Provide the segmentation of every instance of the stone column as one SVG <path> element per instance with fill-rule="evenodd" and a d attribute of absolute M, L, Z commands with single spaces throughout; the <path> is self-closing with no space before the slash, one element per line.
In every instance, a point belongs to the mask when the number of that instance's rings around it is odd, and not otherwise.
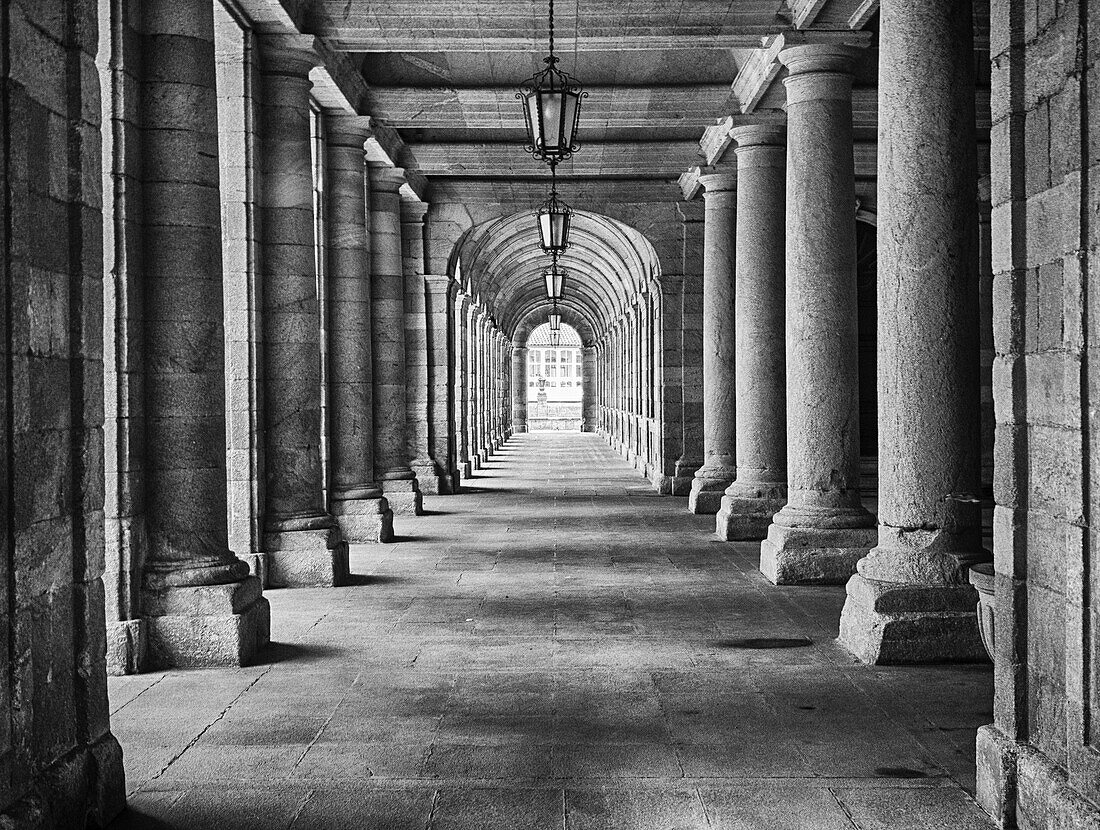
<path fill-rule="evenodd" d="M 683 455 L 683 375 L 681 338 L 682 334 L 682 299 L 683 277 L 675 275 L 661 275 L 655 279 L 661 293 L 656 324 L 660 339 L 656 356 L 657 374 L 655 380 L 658 397 L 656 414 L 660 425 L 659 467 L 652 478 L 655 488 L 663 495 L 673 495 L 677 460 Z"/>
<path fill-rule="evenodd" d="M 348 571 L 347 544 L 334 517 L 326 510 L 321 455 L 321 366 L 310 123 L 310 70 L 319 62 L 313 50 L 296 44 L 312 39 L 281 37 L 261 38 L 261 188 L 260 203 L 263 351 L 265 423 L 265 508 L 263 542 L 268 558 L 268 581 L 274 586 L 297 587 L 336 585 L 345 580 Z"/>
<path fill-rule="evenodd" d="M 724 492 L 736 476 L 735 440 L 734 266 L 735 262 L 736 172 L 706 174 L 698 179 L 704 188 L 705 209 L 703 299 L 703 465 L 696 471 L 689 496 L 688 509 L 695 514 L 717 514 Z"/>
<path fill-rule="evenodd" d="M 784 346 L 785 238 L 785 128 L 778 126 L 748 126 L 735 129 L 730 134 L 737 142 L 738 179 L 735 286 L 736 419 L 737 479 L 727 488 L 716 521 L 716 533 L 724 540 L 763 540 L 774 515 L 786 503 L 786 402 Z"/>
<path fill-rule="evenodd" d="M 469 432 L 470 416 L 469 405 L 470 387 L 469 364 L 470 338 L 470 297 L 459 287 L 457 294 L 454 310 L 456 324 L 455 343 L 455 385 L 454 392 L 455 408 L 456 470 L 457 478 L 456 485 L 460 487 L 462 481 L 471 477 L 471 459 L 469 451 Z"/>
<path fill-rule="evenodd" d="M 452 494 L 457 492 L 456 467 L 456 446 L 454 424 L 457 397 L 452 395 L 455 384 L 452 350 L 454 339 L 453 311 L 455 299 L 455 286 L 448 276 L 425 275 L 425 305 L 428 370 L 428 397 L 427 406 L 429 454 L 438 472 L 439 493 Z"/>
<path fill-rule="evenodd" d="M 793 47 L 779 53 L 790 74 L 786 80 L 788 121 L 786 255 L 786 321 L 788 504 L 775 515 L 761 550 L 761 571 L 776 584 L 843 583 L 875 541 L 874 518 L 862 507 L 859 491 L 857 320 L 855 269 L 855 206 L 851 92 L 853 68 L 857 51 L 848 47 L 816 44 Z"/>
<path fill-rule="evenodd" d="M 331 508 L 347 541 L 357 543 L 389 541 L 393 539 L 392 513 L 375 478 L 371 334 L 371 305 L 369 240 L 366 222 L 367 189 L 364 144 L 370 136 L 369 118 L 326 117 L 327 169 L 327 203 L 330 377 L 329 382 L 331 446 Z"/>
<path fill-rule="evenodd" d="M 407 454 L 421 494 L 440 494 L 440 471 L 432 459 L 429 447 L 428 389 L 429 385 L 429 353 L 426 312 L 424 219 L 428 208 L 428 204 L 403 199 L 400 203 L 405 297 L 406 415 Z"/>
<path fill-rule="evenodd" d="M 422 514 L 422 498 L 415 475 L 409 464 L 406 418 L 405 294 L 399 189 L 404 183 L 404 170 L 370 162 L 368 166 L 371 189 L 371 271 L 372 293 L 372 338 L 374 357 L 375 471 L 394 514 L 417 515 Z"/>
<path fill-rule="evenodd" d="M 582 348 L 582 413 L 583 421 L 582 432 L 595 432 L 597 423 L 599 417 L 597 391 L 597 359 L 595 346 L 587 345 Z"/>
<path fill-rule="evenodd" d="M 512 430 L 514 434 L 527 432 L 527 364 L 529 351 L 527 347 L 517 347 L 513 349 L 511 362 L 512 376 L 511 390 L 512 404 Z"/>
<path fill-rule="evenodd" d="M 141 94 L 145 359 L 144 364 L 144 425 L 147 447 L 146 523 L 148 539 L 143 569 L 142 602 L 150 667 L 244 665 L 268 642 L 269 610 L 259 581 L 228 547 L 222 265 L 213 22 L 212 5 L 195 0 L 181 0 L 179 17 L 161 11 L 148 16 L 144 33 L 144 71 Z"/>
<path fill-rule="evenodd" d="M 879 306 L 890 314 L 880 314 L 878 330 L 879 482 L 880 486 L 878 542 L 848 583 L 839 641 L 866 663 L 898 663 L 985 660 L 975 612 L 977 596 L 967 580 L 968 565 L 991 558 L 982 548 L 979 502 L 973 494 L 980 493 L 980 379 L 977 239 L 978 231 L 972 4 L 955 0 L 884 0 L 881 10 L 879 101 Z"/>
<path fill-rule="evenodd" d="M 498 448 L 507 440 L 507 426 L 510 422 L 510 409 L 507 405 L 506 393 L 508 388 L 510 375 L 510 347 L 503 333 L 497 332 L 497 344 L 495 353 L 496 363 L 497 392 L 494 402 L 497 424 L 496 431 Z"/>
<path fill-rule="evenodd" d="M 481 319 L 481 309 L 475 305 L 471 305 L 469 313 L 468 382 L 467 392 L 468 398 L 468 416 L 467 443 L 470 471 L 480 469 L 481 463 L 478 448 L 479 420 L 479 391 L 481 376 L 479 359 Z M 466 476 L 472 476 L 471 471 Z"/>

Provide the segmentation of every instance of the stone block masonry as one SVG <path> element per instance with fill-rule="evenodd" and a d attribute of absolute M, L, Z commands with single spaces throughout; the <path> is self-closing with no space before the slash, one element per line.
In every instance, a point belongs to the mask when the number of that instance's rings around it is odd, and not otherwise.
<path fill-rule="evenodd" d="M 79 0 L 62 5 L 15 0 L 0 7 L 0 160 L 0 320 L 0 577 L 5 605 L 0 615 L 0 758 L 0 825 L 24 828 L 82 828 L 90 820 L 103 827 L 123 808 L 124 786 L 121 749 L 110 731 L 106 694 L 104 566 L 104 499 L 102 323 L 102 225 L 100 176 L 100 97 L 92 66 L 97 50 L 96 3 Z"/>

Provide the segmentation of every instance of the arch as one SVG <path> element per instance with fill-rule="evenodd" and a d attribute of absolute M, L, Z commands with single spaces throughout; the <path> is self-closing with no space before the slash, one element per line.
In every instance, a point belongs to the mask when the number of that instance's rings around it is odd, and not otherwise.
<path fill-rule="evenodd" d="M 655 248 L 642 233 L 618 220 L 589 211 L 574 210 L 571 232 L 571 245 L 559 261 L 568 274 L 564 300 L 559 304 L 564 316 L 570 313 L 583 342 L 594 343 L 628 307 L 634 296 L 647 290 L 650 282 L 662 272 Z M 505 335 L 517 343 L 516 331 L 533 314 L 540 313 L 547 304 L 541 274 L 550 259 L 538 246 L 538 232 L 534 211 L 524 211 L 481 223 L 466 230 L 455 244 L 447 267 L 450 275 L 463 275 L 466 289 L 490 309 Z"/>

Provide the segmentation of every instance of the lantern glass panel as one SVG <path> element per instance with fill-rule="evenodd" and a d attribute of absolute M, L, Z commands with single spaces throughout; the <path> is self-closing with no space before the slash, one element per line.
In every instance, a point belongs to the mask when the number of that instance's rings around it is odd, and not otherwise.
<path fill-rule="evenodd" d="M 560 331 L 561 321 L 561 315 L 555 312 L 549 315 L 549 324 L 551 332 L 556 332 Z"/>

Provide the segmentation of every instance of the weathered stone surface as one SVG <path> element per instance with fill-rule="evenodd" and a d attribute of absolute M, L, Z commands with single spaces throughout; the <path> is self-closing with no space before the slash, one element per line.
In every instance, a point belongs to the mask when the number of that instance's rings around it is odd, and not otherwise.
<path fill-rule="evenodd" d="M 846 581 L 853 565 L 874 542 L 873 517 L 862 507 L 859 488 L 858 384 L 855 264 L 854 175 L 852 153 L 852 75 L 858 50 L 838 45 L 812 44 L 787 48 L 778 56 L 790 73 L 784 81 L 787 93 L 786 348 L 786 393 L 788 472 L 788 504 L 777 513 L 762 548 L 761 566 L 765 573 L 784 582 Z M 816 551 L 827 560 L 821 565 L 812 562 Z"/>
<path fill-rule="evenodd" d="M 738 146 L 735 317 L 736 391 L 736 478 L 724 493 L 716 521 L 716 533 L 723 540 L 763 540 L 772 517 L 786 502 L 786 423 L 784 341 L 785 130 L 781 127 L 742 127 L 732 132 Z"/>
<path fill-rule="evenodd" d="M 736 446 L 734 269 L 737 205 L 737 173 L 732 170 L 700 176 L 706 206 L 702 302 L 703 441 L 702 465 L 695 472 L 688 501 L 688 511 L 698 514 L 716 514 L 721 504 L 722 494 L 736 476 Z"/>
<path fill-rule="evenodd" d="M 150 609 L 147 621 L 149 668 L 232 666 L 248 665 L 270 640 L 270 612 L 268 602 L 260 594 L 260 585 L 256 578 L 251 577 L 234 584 L 188 588 L 169 588 L 156 596 L 156 609 Z"/>

